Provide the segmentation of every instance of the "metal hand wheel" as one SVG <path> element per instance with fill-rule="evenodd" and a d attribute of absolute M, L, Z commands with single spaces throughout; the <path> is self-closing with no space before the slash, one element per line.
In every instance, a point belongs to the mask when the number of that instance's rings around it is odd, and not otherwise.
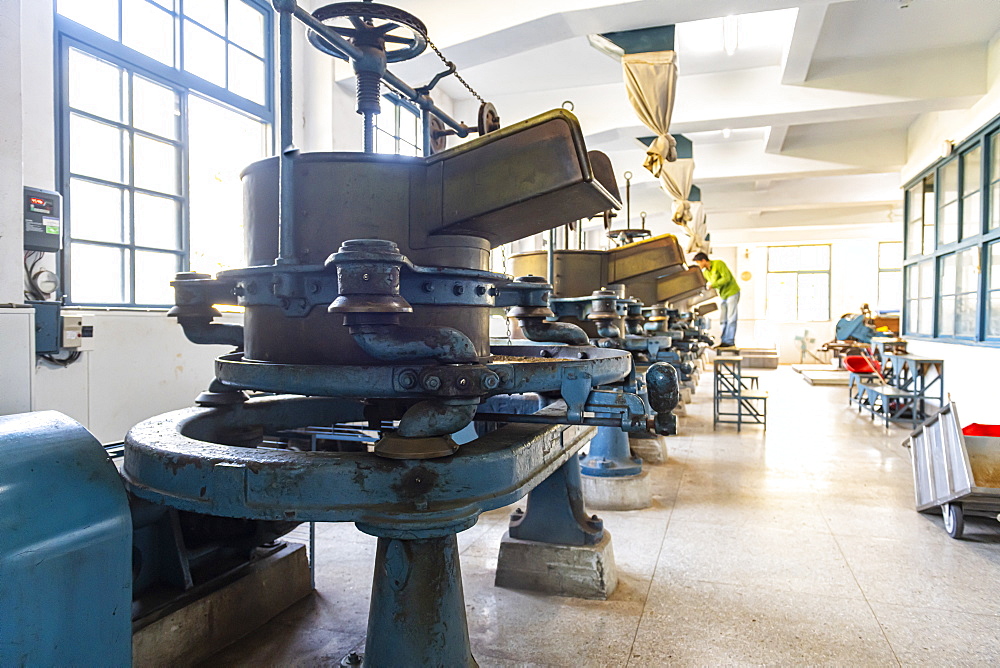
<path fill-rule="evenodd" d="M 333 31 L 358 45 L 374 45 L 385 48 L 387 62 L 398 62 L 414 58 L 425 50 L 427 43 L 427 28 L 421 20 L 409 13 L 391 6 L 368 2 L 342 2 L 323 6 L 313 12 L 314 17 L 330 27 Z M 320 51 L 343 60 L 348 59 L 315 31 L 309 31 L 308 38 L 311 44 Z M 388 44 L 399 45 L 398 48 L 389 49 Z"/>

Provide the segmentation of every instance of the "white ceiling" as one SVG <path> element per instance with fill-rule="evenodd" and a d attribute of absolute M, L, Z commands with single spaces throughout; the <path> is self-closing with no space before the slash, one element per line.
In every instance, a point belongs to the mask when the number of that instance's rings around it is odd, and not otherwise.
<path fill-rule="evenodd" d="M 1000 3 L 996 0 L 713 0 L 506 0 L 500 3 L 458 3 L 448 0 L 394 0 L 394 4 L 422 18 L 436 43 L 483 96 L 496 104 L 504 122 L 511 123 L 573 101 L 590 148 L 608 152 L 618 175 L 633 171 L 632 210 L 648 210 L 651 221 L 666 227 L 670 201 L 641 166 L 645 151 L 635 138 L 651 134 L 639 122 L 626 99 L 619 62 L 589 45 L 588 34 L 674 24 L 680 76 L 671 132 L 685 134 L 694 144 L 695 178 L 710 216 L 722 228 L 761 226 L 761 216 L 780 215 L 778 227 L 838 218 L 823 212 L 840 211 L 852 226 L 868 210 L 882 222 L 899 218 L 891 209 L 900 202 L 899 171 L 906 159 L 908 128 L 920 114 L 969 107 L 987 91 L 986 46 L 1000 29 Z M 390 68 L 410 83 L 421 83 L 443 68 L 431 52 Z M 456 101 L 456 117 L 474 120 L 477 103 L 450 77 L 440 87 Z M 723 50 L 723 22 L 728 15 L 738 15 L 738 46 L 732 55 Z"/>

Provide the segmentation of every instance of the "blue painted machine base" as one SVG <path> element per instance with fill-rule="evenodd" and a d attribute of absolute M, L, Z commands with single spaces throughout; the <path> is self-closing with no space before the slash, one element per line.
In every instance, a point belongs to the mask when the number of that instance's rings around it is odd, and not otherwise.
<path fill-rule="evenodd" d="M 642 460 L 632 456 L 630 451 L 628 434 L 616 428 L 610 427 L 599 427 L 596 435 L 590 443 L 587 455 L 581 458 L 580 464 L 581 472 L 585 475 L 604 477 L 635 476 L 642 472 Z"/>

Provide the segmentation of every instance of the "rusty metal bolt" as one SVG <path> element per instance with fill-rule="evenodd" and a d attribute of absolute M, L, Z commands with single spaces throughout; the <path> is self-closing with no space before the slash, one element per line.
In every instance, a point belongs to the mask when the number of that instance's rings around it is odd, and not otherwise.
<path fill-rule="evenodd" d="M 456 283 L 453 288 L 453 291 L 456 296 L 460 296 L 464 293 L 465 289 L 464 285 L 460 284 L 461 283 Z"/>
<path fill-rule="evenodd" d="M 427 293 L 433 292 L 435 288 L 434 284 L 429 281 L 422 283 L 422 290 Z"/>
<path fill-rule="evenodd" d="M 482 384 L 485 389 L 490 390 L 496 389 L 500 385 L 500 380 L 499 376 L 495 373 L 490 373 L 485 375 L 482 379 Z"/>
<path fill-rule="evenodd" d="M 246 291 L 243 285 L 240 284 L 235 287 L 233 292 L 236 297 L 241 297 L 245 295 Z"/>
<path fill-rule="evenodd" d="M 441 381 L 440 377 L 432 375 L 428 375 L 423 380 L 423 384 L 425 388 L 429 390 L 434 391 L 438 390 L 441 386 Z"/>
<path fill-rule="evenodd" d="M 459 377 L 455 382 L 456 387 L 460 389 L 465 389 L 469 384 L 469 380 L 465 377 Z"/>
<path fill-rule="evenodd" d="M 478 296 L 482 296 L 486 294 L 487 290 L 486 286 L 480 285 L 475 288 L 475 291 Z"/>
<path fill-rule="evenodd" d="M 309 291 L 314 294 L 318 293 L 321 288 L 319 281 L 312 281 L 309 285 Z"/>
<path fill-rule="evenodd" d="M 404 389 L 412 389 L 417 385 L 418 379 L 416 372 L 412 370 L 405 370 L 400 375 L 398 381 L 400 386 Z"/>
<path fill-rule="evenodd" d="M 370 277 L 369 273 L 365 273 L 361 276 L 364 281 L 369 281 L 370 279 Z"/>

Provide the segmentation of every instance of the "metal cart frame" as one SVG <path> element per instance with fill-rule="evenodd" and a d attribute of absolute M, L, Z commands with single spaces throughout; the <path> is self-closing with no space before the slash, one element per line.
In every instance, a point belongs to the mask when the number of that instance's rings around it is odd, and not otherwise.
<path fill-rule="evenodd" d="M 962 538 L 965 515 L 1000 518 L 1000 478 L 996 482 L 997 486 L 986 486 L 983 473 L 981 466 L 978 480 L 972 459 L 993 459 L 1000 471 L 1000 438 L 967 436 L 962 433 L 955 404 L 949 403 L 911 434 L 908 441 L 913 466 L 916 509 L 921 513 L 940 509 L 944 517 L 945 528 L 953 538 Z"/>

